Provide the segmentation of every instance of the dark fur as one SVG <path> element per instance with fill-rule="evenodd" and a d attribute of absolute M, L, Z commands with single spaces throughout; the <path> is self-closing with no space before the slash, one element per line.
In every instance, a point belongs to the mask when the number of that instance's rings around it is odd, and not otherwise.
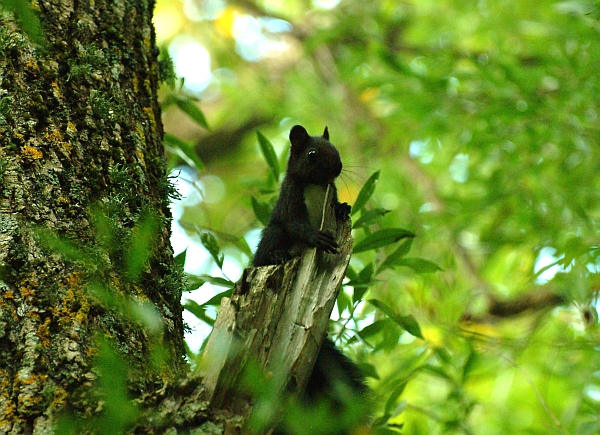
<path fill-rule="evenodd" d="M 264 230 L 253 261 L 254 267 L 282 263 L 299 254 L 304 246 L 315 247 L 326 252 L 336 253 L 338 246 L 333 236 L 329 233 L 321 231 L 311 225 L 309 211 L 305 203 L 305 190 L 310 184 L 325 188 L 329 185 L 333 193 L 333 205 L 336 209 L 337 219 L 348 219 L 350 208 L 346 203 L 340 204 L 337 199 L 337 194 L 334 182 L 335 178 L 341 173 L 342 165 L 338 151 L 328 140 L 329 135 L 326 127 L 322 137 L 310 136 L 303 127 L 298 125 L 293 127 L 290 133 L 291 149 L 286 175 L 282 183 L 279 198 L 270 217 L 270 221 Z M 320 213 L 319 209 L 310 212 Z"/>
<path fill-rule="evenodd" d="M 291 150 L 285 178 L 282 184 L 279 198 L 274 208 L 267 226 L 264 230 L 253 261 L 253 266 L 260 266 L 283 263 L 300 254 L 304 247 L 309 246 L 331 253 L 337 252 L 338 246 L 333 236 L 314 227 L 311 223 L 311 218 L 319 215 L 321 210 L 309 210 L 305 200 L 305 195 L 307 188 L 313 189 L 317 186 L 333 189 L 333 205 L 337 220 L 348 220 L 350 208 L 347 204 L 338 202 L 334 181 L 341 173 L 342 165 L 338 151 L 330 142 L 327 127 L 322 137 L 310 136 L 303 127 L 296 125 L 290 131 Z M 338 416 L 342 415 L 350 403 L 364 396 L 367 389 L 359 369 L 354 363 L 340 352 L 328 338 L 323 343 L 305 389 L 302 395 L 302 403 L 309 408 L 315 406 L 327 406 Z M 340 421 L 336 430 L 328 434 L 345 434 L 351 426 Z M 273 433 L 279 435 L 290 434 L 282 426 Z M 311 430 L 307 427 L 304 434 L 312 434 Z"/>

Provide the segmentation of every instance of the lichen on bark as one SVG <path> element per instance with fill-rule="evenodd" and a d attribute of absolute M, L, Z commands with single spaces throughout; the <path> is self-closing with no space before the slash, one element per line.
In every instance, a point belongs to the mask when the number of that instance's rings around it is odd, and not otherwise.
<path fill-rule="evenodd" d="M 183 328 L 181 316 L 181 273 L 174 264 L 169 238 L 168 182 L 166 178 L 160 112 L 156 96 L 158 84 L 157 52 L 151 20 L 153 1 L 72 2 L 39 0 L 36 5 L 46 42 L 43 47 L 30 42 L 9 12 L 0 13 L 0 433 L 47 433 L 59 411 L 69 408 L 86 417 L 98 412 L 101 398 L 89 394 L 99 377 L 93 363 L 100 353 L 95 334 L 111 339 L 126 371 L 130 394 L 148 394 L 169 379 L 175 379 L 185 365 L 183 358 Z"/>

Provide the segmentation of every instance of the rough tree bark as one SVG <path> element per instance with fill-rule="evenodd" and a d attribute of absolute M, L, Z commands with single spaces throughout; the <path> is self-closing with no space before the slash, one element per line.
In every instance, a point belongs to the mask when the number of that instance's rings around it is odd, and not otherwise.
<path fill-rule="evenodd" d="M 98 377 L 92 363 L 99 350 L 94 334 L 112 339 L 128 369 L 128 385 L 134 395 L 148 394 L 169 379 L 175 379 L 184 366 L 183 331 L 181 312 L 181 274 L 174 265 L 169 240 L 168 182 L 166 178 L 162 141 L 162 127 L 156 95 L 159 77 L 152 19 L 153 1 L 121 0 L 97 1 L 39 0 L 35 3 L 47 43 L 43 48 L 32 43 L 6 11 L 0 17 L 0 434 L 50 433 L 58 411 L 68 408 L 83 416 L 94 416 L 102 407 L 88 396 Z M 136 264 L 136 242 L 146 242 L 150 255 L 142 264 Z M 155 329 L 144 327 L 142 318 L 126 314 L 139 308 L 152 318 Z M 157 362 L 153 356 L 158 348 L 165 356 Z"/>
<path fill-rule="evenodd" d="M 31 42 L 9 12 L 0 12 L 0 434 L 52 434 L 61 415 L 81 423 L 63 426 L 63 433 L 123 433 L 149 434 L 176 433 L 240 433 L 252 406 L 251 396 L 240 395 L 236 383 L 243 375 L 225 356 L 241 357 L 242 353 L 216 352 L 204 386 L 199 376 L 188 372 L 184 359 L 180 269 L 175 265 L 169 242 L 169 184 L 166 176 L 158 95 L 159 65 L 151 20 L 154 2 L 126 0 L 97 1 L 36 0 L 46 44 L 42 47 Z M 344 242 L 339 256 L 307 254 L 303 259 L 286 266 L 250 269 L 218 321 L 233 328 L 225 333 L 217 328 L 211 346 L 219 348 L 219 335 L 231 343 L 243 337 L 245 361 L 255 360 L 261 368 L 279 376 L 279 388 L 298 389 L 304 384 L 326 330 L 328 318 L 351 252 L 350 226 L 337 229 Z M 107 338 L 119 359 L 103 355 Z M 128 398 L 110 390 L 126 387 Z M 296 284 L 290 293 L 279 283 Z M 124 380 L 122 387 L 110 382 Z"/>

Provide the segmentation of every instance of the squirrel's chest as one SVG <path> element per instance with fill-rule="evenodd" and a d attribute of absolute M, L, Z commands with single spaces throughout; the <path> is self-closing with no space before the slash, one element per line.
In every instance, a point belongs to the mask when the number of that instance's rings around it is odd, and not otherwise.
<path fill-rule="evenodd" d="M 307 184 L 304 190 L 304 201 L 308 211 L 309 219 L 311 226 L 319 231 L 321 225 L 322 215 L 324 202 L 327 194 L 327 187 L 314 184 Z"/>

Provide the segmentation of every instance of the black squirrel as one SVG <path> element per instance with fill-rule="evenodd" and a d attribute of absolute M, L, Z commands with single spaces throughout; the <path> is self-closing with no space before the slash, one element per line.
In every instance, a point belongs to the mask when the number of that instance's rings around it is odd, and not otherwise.
<path fill-rule="evenodd" d="M 309 136 L 304 126 L 296 125 L 290 131 L 291 148 L 286 175 L 281 185 L 280 194 L 258 246 L 253 261 L 253 266 L 262 266 L 283 263 L 296 256 L 300 255 L 304 246 L 313 247 L 329 253 L 337 253 L 338 246 L 332 234 L 319 230 L 323 204 L 328 187 L 335 210 L 336 219 L 343 220 L 349 219 L 350 207 L 347 203 L 339 203 L 334 181 L 341 173 L 342 165 L 338 151 L 329 141 L 329 134 L 326 126 L 322 136 Z M 301 402 L 308 406 L 316 406 L 325 403 L 340 416 L 351 402 L 365 396 L 367 388 L 357 365 L 339 351 L 331 340 L 326 338 L 322 345 L 305 389 L 302 393 Z M 328 435 L 347 433 L 352 424 L 347 422 L 337 421 L 335 430 L 327 431 Z M 280 435 L 289 434 L 280 426 L 274 433 Z"/>
<path fill-rule="evenodd" d="M 342 220 L 349 219 L 350 205 L 338 202 L 334 179 L 341 174 L 342 165 L 338 151 L 329 141 L 329 134 L 326 126 L 322 137 L 309 135 L 304 127 L 297 125 L 291 129 L 290 135 L 291 149 L 286 174 L 281 186 L 280 195 L 272 212 L 269 223 L 263 231 L 262 236 L 254 256 L 253 265 L 258 266 L 283 263 L 300 254 L 304 246 L 315 247 L 328 253 L 336 253 L 338 246 L 334 238 L 330 233 L 319 230 L 322 207 L 328 185 L 332 195 L 337 219 Z"/>

